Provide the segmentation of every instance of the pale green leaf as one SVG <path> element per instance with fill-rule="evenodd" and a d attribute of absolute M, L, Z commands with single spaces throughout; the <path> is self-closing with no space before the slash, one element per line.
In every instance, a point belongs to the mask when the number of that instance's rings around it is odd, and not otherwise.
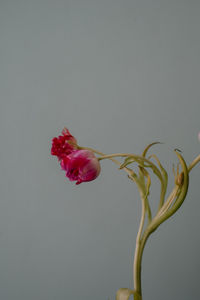
<path fill-rule="evenodd" d="M 159 144 L 163 144 L 160 142 L 154 142 L 150 144 L 144 149 L 142 156 L 144 156 L 145 157 L 148 150 L 154 145 Z"/>

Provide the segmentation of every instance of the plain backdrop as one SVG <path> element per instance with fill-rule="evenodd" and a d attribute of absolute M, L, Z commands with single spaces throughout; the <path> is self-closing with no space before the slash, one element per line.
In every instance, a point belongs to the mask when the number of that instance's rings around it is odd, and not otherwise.
<path fill-rule="evenodd" d="M 77 186 L 67 180 L 56 159 L 50 155 L 51 139 L 59 134 L 64 126 L 68 127 L 81 145 L 93 147 L 105 153 L 128 152 L 140 154 L 146 145 L 154 141 L 161 141 L 165 144 L 154 146 L 151 152 L 158 154 L 170 175 L 170 189 L 173 183 L 172 164 L 178 162 L 172 150 L 178 147 L 189 164 L 200 151 L 200 144 L 198 140 L 200 103 L 200 1 L 193 0 L 0 0 L 0 154 L 0 300 L 113 300 L 119 287 L 133 287 L 132 267 L 135 243 L 141 211 L 140 199 L 136 186 L 111 161 L 103 161 L 101 174 L 96 181 Z M 189 195 L 180 210 L 151 236 L 144 251 L 142 278 L 144 300 L 196 300 L 200 298 L 199 284 L 200 274 L 200 243 L 199 230 L 200 226 L 199 166 L 191 172 Z M 155 179 L 152 184 L 151 203 L 155 208 L 159 200 L 159 182 Z"/>

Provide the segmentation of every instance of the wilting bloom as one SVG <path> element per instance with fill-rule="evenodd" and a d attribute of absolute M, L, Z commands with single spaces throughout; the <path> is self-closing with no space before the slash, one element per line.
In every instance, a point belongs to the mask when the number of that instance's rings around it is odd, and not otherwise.
<path fill-rule="evenodd" d="M 92 181 L 92 180 L 96 179 L 100 172 L 100 164 L 98 160 L 95 156 L 94 153 L 88 150 L 77 150 L 68 155 L 65 156 L 61 161 L 61 165 L 62 169 L 66 171 L 66 177 L 67 177 L 72 181 L 76 181 L 76 184 L 80 184 L 82 182 Z"/>
<path fill-rule="evenodd" d="M 72 136 L 67 128 L 64 128 L 62 131 L 62 135 L 59 136 L 52 139 L 52 143 L 51 154 L 57 156 L 60 161 L 64 156 L 68 155 L 74 151 L 77 150 L 77 143 L 76 139 Z"/>

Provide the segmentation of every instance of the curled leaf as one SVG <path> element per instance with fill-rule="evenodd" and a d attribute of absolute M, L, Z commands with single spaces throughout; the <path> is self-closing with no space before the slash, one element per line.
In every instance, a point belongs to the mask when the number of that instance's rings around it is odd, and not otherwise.
<path fill-rule="evenodd" d="M 135 160 L 131 155 L 130 157 L 128 157 L 125 159 L 123 164 L 121 164 L 119 169 L 123 169 L 123 168 L 128 166 L 130 164 L 136 161 Z"/>
<path fill-rule="evenodd" d="M 161 183 L 161 188 L 160 205 L 161 207 L 164 201 L 164 197 L 166 192 L 167 184 L 167 173 L 163 173 L 166 172 L 163 167 L 159 164 L 160 167 L 163 174 L 163 176 L 157 166 L 151 161 L 143 156 L 135 155 L 133 154 L 125 159 L 124 163 L 120 166 L 120 170 L 121 169 L 134 162 L 135 162 L 140 166 L 138 167 L 147 168 L 151 168 L 160 181 Z"/>
<path fill-rule="evenodd" d="M 142 156 L 145 157 L 148 150 L 154 145 L 159 144 L 163 144 L 160 142 L 154 142 L 150 144 L 144 149 Z"/>

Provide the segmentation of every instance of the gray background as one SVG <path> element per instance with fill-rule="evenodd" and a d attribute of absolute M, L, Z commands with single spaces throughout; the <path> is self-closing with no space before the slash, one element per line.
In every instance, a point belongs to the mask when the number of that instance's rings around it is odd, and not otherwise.
<path fill-rule="evenodd" d="M 66 179 L 55 158 L 50 155 L 51 139 L 59 134 L 66 125 L 76 137 L 81 145 L 93 147 L 106 153 L 123 152 L 133 152 L 139 154 L 148 143 L 159 139 L 166 144 L 153 147 L 171 174 L 172 162 L 177 162 L 172 150 L 179 146 L 188 164 L 200 152 L 200 145 L 198 141 L 200 102 L 200 2 L 195 0 L 55 0 L 0 0 L 0 86 L 1 90 L 0 125 L 1 137 L 0 158 L 1 162 L 0 187 L 1 194 L 0 209 L 0 300 L 101 300 L 114 299 L 115 292 L 121 287 L 132 287 L 132 265 L 135 241 L 140 215 L 140 199 L 135 185 L 128 180 L 126 175 L 111 162 L 102 161 L 102 173 L 95 182 L 76 186 Z M 150 239 L 145 249 L 142 274 L 144 300 L 200 299 L 199 282 L 200 262 L 199 213 L 200 209 L 199 186 L 200 166 L 191 172 L 190 188 L 187 199 L 178 213 L 159 228 Z M 155 179 L 153 183 L 151 204 L 155 206 L 158 201 L 159 184 Z"/>

